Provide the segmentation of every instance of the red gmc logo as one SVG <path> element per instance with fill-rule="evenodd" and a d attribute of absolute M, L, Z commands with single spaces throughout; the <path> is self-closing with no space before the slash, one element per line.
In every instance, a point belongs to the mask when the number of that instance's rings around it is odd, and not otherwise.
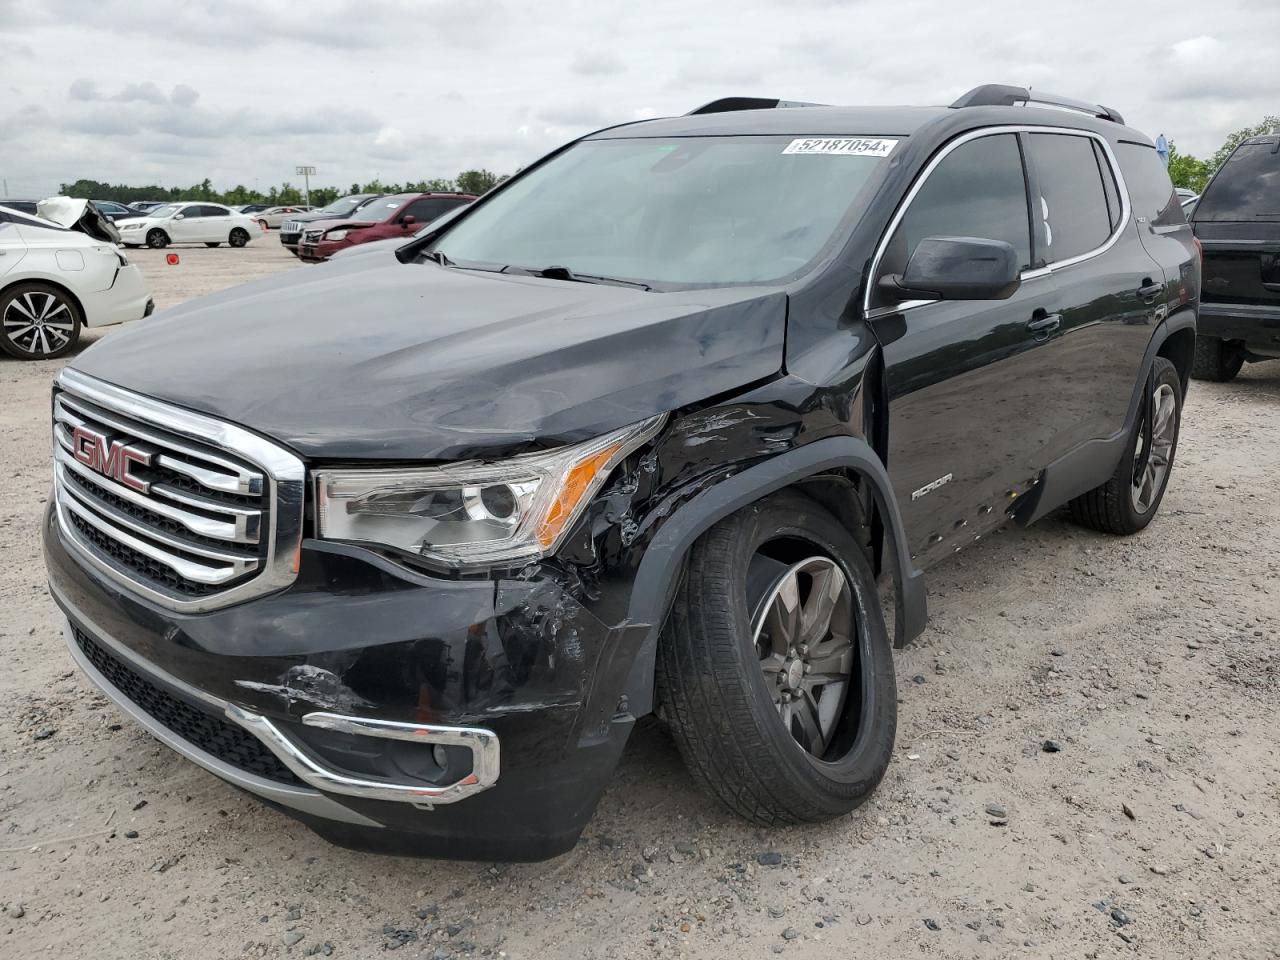
<path fill-rule="evenodd" d="M 152 455 L 129 447 L 122 441 L 113 441 L 104 436 L 84 427 L 77 426 L 72 431 L 72 451 L 76 460 L 95 471 L 106 476 L 135 491 L 146 494 L 151 484 L 132 475 L 129 464 L 136 463 L 149 466 Z"/>

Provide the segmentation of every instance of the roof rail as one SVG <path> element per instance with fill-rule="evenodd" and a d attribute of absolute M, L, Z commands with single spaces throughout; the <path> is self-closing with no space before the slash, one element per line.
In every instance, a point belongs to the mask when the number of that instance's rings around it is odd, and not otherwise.
<path fill-rule="evenodd" d="M 725 97 L 707 103 L 689 112 L 686 116 L 747 110 L 824 106 L 816 103 L 765 98 L 747 97 Z"/>
<path fill-rule="evenodd" d="M 954 109 L 978 106 L 1011 106 L 1019 104 L 1043 104 L 1077 111 L 1120 124 L 1124 123 L 1122 116 L 1115 110 L 1102 105 L 1046 93 L 1032 93 L 1028 88 L 999 84 L 987 84 L 973 88 L 949 106 Z"/>

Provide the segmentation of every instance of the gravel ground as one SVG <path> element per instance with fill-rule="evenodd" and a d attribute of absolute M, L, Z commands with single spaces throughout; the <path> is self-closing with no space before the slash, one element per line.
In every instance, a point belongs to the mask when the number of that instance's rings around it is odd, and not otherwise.
<path fill-rule="evenodd" d="M 494 866 L 379 858 L 334 848 L 163 748 L 124 719 L 72 669 L 45 584 L 36 531 L 49 488 L 48 383 L 58 364 L 0 361 L 0 435 L 10 496 L 0 511 L 0 696 L 7 705 L 0 727 L 0 954 L 145 958 L 326 956 L 371 957 L 393 948 L 410 957 L 506 956 L 520 958 L 847 956 L 1256 958 L 1279 956 L 1280 760 L 1272 733 L 1280 697 L 1280 497 L 1280 363 L 1251 366 L 1232 385 L 1193 384 L 1173 479 L 1156 523 L 1137 538 L 1112 539 L 1051 518 L 1028 530 L 1007 529 L 930 573 L 931 626 L 897 661 L 901 712 L 897 757 L 875 799 L 848 819 L 822 826 L 765 831 L 733 819 L 696 792 L 660 727 L 643 725 L 578 849 L 545 865 Z M 271 237 L 244 250 L 184 248 L 177 268 L 150 250 L 133 254 L 152 279 L 159 306 L 294 265 Z"/>

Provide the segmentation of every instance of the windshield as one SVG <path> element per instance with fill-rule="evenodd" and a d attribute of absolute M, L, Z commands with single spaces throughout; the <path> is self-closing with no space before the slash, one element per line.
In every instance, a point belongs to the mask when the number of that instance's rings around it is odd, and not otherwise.
<path fill-rule="evenodd" d="M 354 196 L 342 198 L 323 208 L 318 213 L 331 214 L 335 217 L 346 217 L 357 207 L 368 199 L 366 196 Z"/>
<path fill-rule="evenodd" d="M 1253 138 L 1240 145 L 1213 179 L 1197 203 L 1194 216 L 1197 221 L 1226 221 L 1280 220 L 1280 138 L 1276 136 Z"/>
<path fill-rule="evenodd" d="M 146 215 L 150 217 L 161 218 L 165 218 L 170 217 L 180 211 L 180 205 L 164 205 L 148 211 Z"/>
<path fill-rule="evenodd" d="M 872 172 L 898 141 L 891 139 L 759 137 L 747 136 L 581 141 L 483 203 L 436 241 L 433 249 L 460 265 L 476 264 L 533 269 L 564 267 L 579 275 L 627 279 L 649 284 L 714 285 L 770 281 L 792 274 L 813 259 L 831 237 Z"/>
<path fill-rule="evenodd" d="M 349 215 L 349 219 L 362 222 L 380 222 L 388 218 L 413 195 L 386 196 L 372 202 Z"/>

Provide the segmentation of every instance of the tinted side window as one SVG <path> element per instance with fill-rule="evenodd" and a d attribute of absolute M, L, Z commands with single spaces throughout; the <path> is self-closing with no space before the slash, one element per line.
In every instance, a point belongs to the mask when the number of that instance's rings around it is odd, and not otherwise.
<path fill-rule="evenodd" d="M 1090 138 L 1072 135 L 1035 133 L 1027 136 L 1040 190 L 1039 212 L 1047 226 L 1045 259 L 1050 263 L 1063 261 L 1094 250 L 1106 242 L 1111 232 L 1110 218 L 1102 181 Z"/>
<path fill-rule="evenodd" d="M 1152 226 L 1166 226 L 1185 222 L 1185 217 L 1167 172 L 1153 146 L 1123 141 L 1116 146 L 1116 152 L 1136 218 L 1147 219 Z"/>
<path fill-rule="evenodd" d="M 1280 137 L 1270 136 L 1253 138 L 1241 143 L 1214 178 L 1199 201 L 1194 214 L 1196 220 L 1247 221 L 1258 220 L 1280 221 Z"/>
<path fill-rule="evenodd" d="M 413 216 L 418 223 L 423 224 L 430 222 L 449 210 L 461 205 L 462 201 L 447 199 L 417 200 L 407 208 L 405 213 Z"/>
<path fill-rule="evenodd" d="M 217 206 L 203 206 L 201 215 L 209 217 L 224 217 L 230 215 L 230 211 L 223 207 Z"/>
<path fill-rule="evenodd" d="M 902 272 L 919 241 L 928 237 L 975 237 L 1009 242 L 1017 252 L 1023 269 L 1030 267 L 1030 233 L 1026 188 L 1020 148 L 1014 134 L 1002 134 L 983 137 L 962 145 L 946 156 L 928 177 L 908 208 L 888 247 L 883 262 L 886 273 Z"/>

